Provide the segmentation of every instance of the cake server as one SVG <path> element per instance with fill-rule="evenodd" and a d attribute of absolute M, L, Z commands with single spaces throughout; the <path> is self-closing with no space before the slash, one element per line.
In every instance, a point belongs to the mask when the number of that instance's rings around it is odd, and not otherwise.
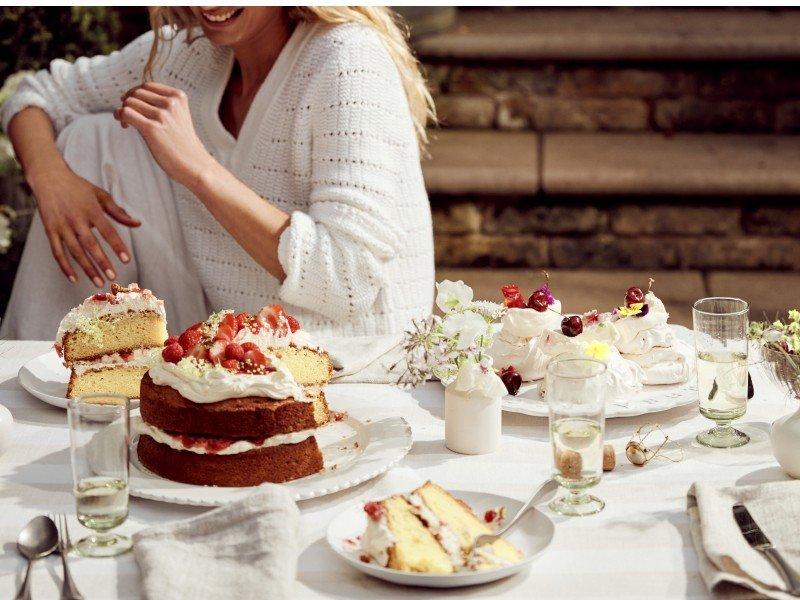
<path fill-rule="evenodd" d="M 740 530 L 748 544 L 754 549 L 764 554 L 785 582 L 789 593 L 795 596 L 800 596 L 800 577 L 777 551 L 750 514 L 749 510 L 742 504 L 737 504 L 732 507 L 734 517 Z"/>
<path fill-rule="evenodd" d="M 516 514 L 509 523 L 498 531 L 492 534 L 484 534 L 477 536 L 474 540 L 470 552 L 474 551 L 477 547 L 488 544 L 492 544 L 499 539 L 513 527 L 528 510 L 531 507 L 543 501 L 558 489 L 558 484 L 555 480 L 551 478 L 542 483 L 536 491 Z"/>

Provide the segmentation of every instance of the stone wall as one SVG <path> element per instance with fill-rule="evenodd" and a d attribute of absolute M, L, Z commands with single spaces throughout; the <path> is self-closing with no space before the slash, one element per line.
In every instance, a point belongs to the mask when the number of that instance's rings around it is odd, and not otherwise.
<path fill-rule="evenodd" d="M 432 198 L 436 244 L 436 263 L 443 267 L 490 266 L 494 267 L 635 268 L 666 269 L 760 269 L 800 271 L 800 209 L 775 200 L 709 199 L 696 200 L 652 197 L 617 199 L 592 199 L 536 196 L 527 198 Z"/>
<path fill-rule="evenodd" d="M 581 64 L 552 63 L 517 66 L 499 63 L 449 64 L 429 61 L 425 64 L 443 127 L 494 128 L 504 130 L 534 129 L 541 131 L 658 131 L 663 132 L 690 131 L 788 133 L 800 132 L 800 79 L 795 63 L 750 63 L 738 64 L 709 62 L 628 64 L 621 66 L 613 63 Z"/>

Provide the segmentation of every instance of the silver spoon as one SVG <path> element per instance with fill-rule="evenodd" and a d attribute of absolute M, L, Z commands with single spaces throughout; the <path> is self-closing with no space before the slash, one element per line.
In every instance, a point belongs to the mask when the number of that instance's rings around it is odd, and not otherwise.
<path fill-rule="evenodd" d="M 471 552 L 480 546 L 487 544 L 491 544 L 498 540 L 513 527 L 528 510 L 532 506 L 536 505 L 545 499 L 548 495 L 552 495 L 558 488 L 558 483 L 553 479 L 548 479 L 537 490 L 516 514 L 509 523 L 497 532 L 490 534 L 483 534 L 476 537 L 473 542 Z"/>
<path fill-rule="evenodd" d="M 51 554 L 57 547 L 59 538 L 57 529 L 54 523 L 49 517 L 39 516 L 31 520 L 23 529 L 18 536 L 17 545 L 18 550 L 28 561 L 27 567 L 23 582 L 14 600 L 30 600 L 30 572 L 34 560 Z"/>

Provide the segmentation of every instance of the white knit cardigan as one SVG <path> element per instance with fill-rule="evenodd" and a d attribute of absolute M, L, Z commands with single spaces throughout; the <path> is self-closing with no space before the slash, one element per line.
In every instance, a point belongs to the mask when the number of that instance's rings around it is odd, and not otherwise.
<path fill-rule="evenodd" d="M 211 308 L 257 309 L 264 304 L 282 303 L 311 331 L 334 335 L 367 335 L 401 331 L 415 317 L 431 311 L 434 277 L 431 216 L 420 168 L 420 157 L 408 105 L 398 71 L 377 33 L 361 25 L 299 24 L 252 103 L 237 140 L 222 126 L 217 110 L 234 62 L 231 49 L 216 47 L 202 37 L 188 44 L 181 33 L 161 53 L 154 79 L 186 91 L 196 130 L 205 147 L 229 170 L 264 199 L 292 215 L 290 224 L 279 239 L 279 260 L 287 276 L 282 284 L 254 261 L 186 188 L 176 185 L 176 201 L 188 249 Z M 108 56 L 53 61 L 49 69 L 24 78 L 15 94 L 2 105 L 3 128 L 25 106 L 38 106 L 48 113 L 58 131 L 83 114 L 113 111 L 126 90 L 140 83 L 152 38 L 151 32 Z"/>

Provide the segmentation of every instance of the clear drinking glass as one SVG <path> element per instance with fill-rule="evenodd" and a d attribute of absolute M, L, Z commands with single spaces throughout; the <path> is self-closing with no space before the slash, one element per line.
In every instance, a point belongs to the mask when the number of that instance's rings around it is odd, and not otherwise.
<path fill-rule="evenodd" d="M 697 300 L 693 306 L 693 316 L 697 366 L 700 414 L 716 423 L 715 427 L 696 436 L 697 443 L 714 448 L 730 448 L 742 446 L 751 440 L 748 435 L 730 426 L 731 422 L 744 416 L 747 406 L 748 384 L 748 371 L 747 367 L 748 349 L 747 333 L 749 320 L 748 314 L 749 306 L 747 302 L 737 298 L 715 297 Z"/>
<path fill-rule="evenodd" d="M 68 417 L 71 445 L 71 459 L 78 520 L 81 524 L 96 532 L 74 544 L 76 551 L 85 556 L 96 557 L 114 556 L 130 549 L 131 539 L 108 531 L 123 523 L 128 514 L 129 443 L 130 435 L 129 402 L 128 397 L 109 394 L 93 394 L 70 400 L 68 404 Z M 117 404 L 104 404 L 92 403 L 92 399 L 105 402 L 112 400 Z"/>
<path fill-rule="evenodd" d="M 546 398 L 549 408 L 549 425 L 554 461 L 554 478 L 568 493 L 552 501 L 549 506 L 554 512 L 569 516 L 582 516 L 597 513 L 603 509 L 604 501 L 586 493 L 588 489 L 598 484 L 602 476 L 603 448 L 605 417 L 605 400 L 607 392 L 606 365 L 598 360 L 576 358 L 552 361 L 546 370 Z"/>

